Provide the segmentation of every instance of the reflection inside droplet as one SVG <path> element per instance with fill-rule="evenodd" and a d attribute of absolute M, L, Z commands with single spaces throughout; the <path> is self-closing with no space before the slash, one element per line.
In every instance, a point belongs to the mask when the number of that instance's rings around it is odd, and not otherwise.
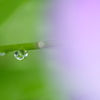
<path fill-rule="evenodd" d="M 15 51 L 14 54 L 14 55 L 17 60 L 21 60 L 25 59 L 28 55 L 28 52 L 25 50 L 17 50 L 19 51 Z"/>

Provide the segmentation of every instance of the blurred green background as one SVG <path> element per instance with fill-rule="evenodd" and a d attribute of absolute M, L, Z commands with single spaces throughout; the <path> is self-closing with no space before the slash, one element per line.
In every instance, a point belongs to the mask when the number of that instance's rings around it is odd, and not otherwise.
<path fill-rule="evenodd" d="M 32 50 L 34 51 L 29 51 L 29 55 L 25 60 L 21 61 L 16 60 L 13 55 L 13 52 L 7 54 L 6 56 L 0 57 L 0 100 L 58 100 L 57 94 L 56 93 L 56 89 L 50 77 L 50 72 L 47 65 L 46 66 L 45 58 L 43 58 L 42 50 Z M 41 24 L 42 26 L 43 20 L 43 11 L 47 8 L 44 8 L 48 5 L 46 5 L 47 1 L 43 0 L 0 0 L 0 45 L 5 45 L 21 43 L 25 43 L 37 41 L 41 38 L 43 34 L 39 28 Z"/>

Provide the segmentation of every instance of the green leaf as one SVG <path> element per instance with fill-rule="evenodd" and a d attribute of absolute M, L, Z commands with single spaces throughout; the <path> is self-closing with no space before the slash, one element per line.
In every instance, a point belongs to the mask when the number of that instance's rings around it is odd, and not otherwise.
<path fill-rule="evenodd" d="M 17 7 L 22 3 L 28 1 L 26 0 L 0 0 L 0 25 L 6 20 Z"/>

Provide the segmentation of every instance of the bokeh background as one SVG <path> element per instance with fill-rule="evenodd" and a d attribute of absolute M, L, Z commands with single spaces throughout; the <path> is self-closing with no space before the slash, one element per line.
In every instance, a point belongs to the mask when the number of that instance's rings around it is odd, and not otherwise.
<path fill-rule="evenodd" d="M 29 53 L 29 55 L 25 60 L 21 61 L 16 60 L 13 55 L 14 53 L 12 52 L 7 54 L 6 56 L 0 57 L 0 100 L 61 100 L 58 95 L 59 94 L 55 83 L 54 82 L 51 76 L 53 76 L 51 71 L 50 68 L 45 61 L 43 52 L 42 51 L 44 50 L 34 50 L 32 51 L 28 51 Z M 45 33 L 49 30 L 48 17 L 49 14 L 48 14 L 50 7 L 50 2 L 47 0 L 0 0 L 0 45 L 5 45 L 21 43 L 35 42 L 44 39 L 44 37 Z"/>
<path fill-rule="evenodd" d="M 54 31 L 51 37 L 55 40 L 56 40 L 59 46 L 54 49 L 51 50 L 49 54 L 51 62 L 50 64 L 52 65 L 59 74 L 56 74 L 56 76 L 55 80 L 58 81 L 59 87 L 61 87 L 61 90 L 64 98 L 60 100 L 100 100 L 100 1 L 98 0 L 55 0 L 54 12 L 53 15 L 54 23 L 53 25 L 55 26 Z M 69 99 L 66 98 L 70 97 L 69 98 Z"/>

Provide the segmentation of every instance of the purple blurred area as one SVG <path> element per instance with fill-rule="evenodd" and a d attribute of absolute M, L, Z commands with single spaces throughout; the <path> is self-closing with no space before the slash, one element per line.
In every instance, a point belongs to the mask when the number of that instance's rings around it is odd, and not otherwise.
<path fill-rule="evenodd" d="M 58 73 L 60 75 L 56 76 L 56 78 L 56 79 L 59 85 L 62 89 L 62 91 L 65 97 L 64 100 L 68 100 L 66 98 L 67 94 L 69 96 L 69 100 L 100 100 L 100 1 L 98 0 L 56 0 L 55 3 L 53 11 L 53 17 L 54 31 L 51 37 L 53 40 L 58 41 L 59 45 L 59 46 L 52 49 L 50 55 L 51 63 L 55 63 L 54 66 L 58 65 L 57 66 L 56 69 L 59 70 Z M 57 78 L 58 76 L 60 77 L 58 78 Z"/>

